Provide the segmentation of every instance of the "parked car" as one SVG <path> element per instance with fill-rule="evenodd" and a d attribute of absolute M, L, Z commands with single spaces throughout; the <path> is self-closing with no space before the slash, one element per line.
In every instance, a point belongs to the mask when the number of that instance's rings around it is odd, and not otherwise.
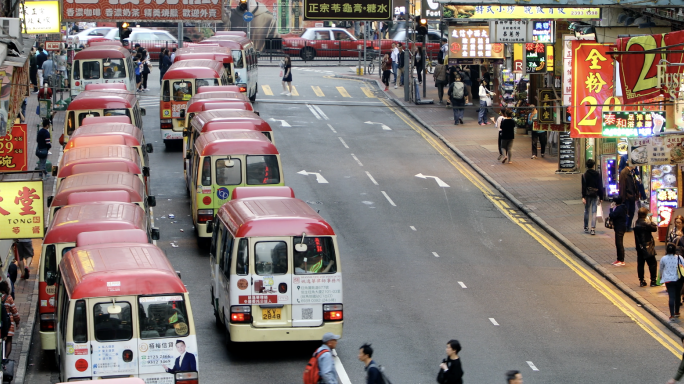
<path fill-rule="evenodd" d="M 106 27 L 97 27 L 93 28 L 87 29 L 73 35 L 69 35 L 68 40 L 69 43 L 73 43 L 74 38 L 78 38 L 79 44 L 84 44 L 91 39 L 96 38 L 103 38 L 112 30 L 114 30 L 118 28 Z"/>
<path fill-rule="evenodd" d="M 177 48 L 178 44 L 177 39 L 167 31 L 139 28 L 132 28 L 131 34 L 128 39 L 123 39 L 128 42 L 128 47 L 133 48 L 135 44 L 139 44 L 148 51 L 152 60 L 158 60 L 162 50 L 165 49 Z M 104 37 L 111 40 L 119 40 L 119 32 L 118 28 L 114 28 Z"/>
<path fill-rule="evenodd" d="M 307 61 L 313 60 L 316 57 L 358 57 L 358 52 L 363 46 L 363 41 L 356 39 L 348 30 L 341 28 L 332 28 L 319 27 L 315 28 L 307 28 L 300 36 L 292 35 L 283 35 L 282 38 L 284 52 L 291 55 L 296 55 Z M 371 42 L 369 39 L 366 46 L 371 47 Z"/>
<path fill-rule="evenodd" d="M 439 51 L 441 44 L 441 40 L 442 36 L 438 30 L 428 30 L 427 39 L 428 37 L 427 46 L 427 50 L 431 57 L 435 58 Z M 406 39 L 406 29 L 396 31 L 396 32 L 390 40 L 393 42 L 398 42 L 405 43 Z M 411 43 L 414 39 L 415 31 L 409 29 L 409 39 Z M 387 41 L 383 39 L 382 53 L 386 53 L 385 49 L 386 49 L 384 41 Z M 422 41 L 422 36 L 416 36 L 416 40 Z M 418 46 L 422 46 L 422 43 L 417 43 Z M 446 34 L 444 37 L 448 37 Z"/>

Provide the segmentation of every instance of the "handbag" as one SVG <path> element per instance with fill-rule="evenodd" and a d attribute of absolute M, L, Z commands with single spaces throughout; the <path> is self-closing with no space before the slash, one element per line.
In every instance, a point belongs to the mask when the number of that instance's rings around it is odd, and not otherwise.
<path fill-rule="evenodd" d="M 36 150 L 35 155 L 39 158 L 47 158 L 48 154 L 48 149 L 46 148 L 36 148 Z"/>
<path fill-rule="evenodd" d="M 602 208 L 601 203 L 598 203 L 597 206 L 597 213 L 596 218 L 597 216 L 597 221 L 600 222 L 604 220 L 603 216 L 603 212 Z"/>
<path fill-rule="evenodd" d="M 612 229 L 614 228 L 612 219 L 609 217 L 608 216 L 605 220 L 604 224 L 605 228 Z M 612 207 L 610 210 L 611 214 L 613 211 Z"/>
<path fill-rule="evenodd" d="M 485 98 L 486 106 L 488 106 L 488 107 L 492 105 L 492 102 L 491 97 L 488 97 L 486 100 Z"/>

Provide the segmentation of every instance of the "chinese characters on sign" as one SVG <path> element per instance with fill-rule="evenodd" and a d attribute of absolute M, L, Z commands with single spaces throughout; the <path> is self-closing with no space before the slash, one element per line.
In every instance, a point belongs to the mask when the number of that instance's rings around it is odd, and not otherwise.
<path fill-rule="evenodd" d="M 391 1 L 385 0 L 366 0 L 342 1 L 338 2 L 325 0 L 304 0 L 304 20 L 390 20 L 392 16 L 392 5 Z"/>
<path fill-rule="evenodd" d="M 572 99 L 572 41 L 576 40 L 575 36 L 569 35 L 563 35 L 563 52 L 562 56 L 563 64 L 562 70 L 563 70 L 562 90 L 563 96 L 563 106 L 570 106 Z"/>
<path fill-rule="evenodd" d="M 44 233 L 43 186 L 43 181 L 12 181 L 10 182 L 0 182 L 0 238 L 4 239 L 27 238 L 42 238 Z"/>
<path fill-rule="evenodd" d="M 602 118 L 603 104 L 610 104 L 614 101 L 613 92 L 613 57 L 606 53 L 612 48 L 602 44 L 584 41 L 572 41 L 573 62 L 572 67 L 572 104 L 573 108 L 572 117 L 571 137 L 575 138 L 584 137 L 601 137 L 602 129 Z"/>
<path fill-rule="evenodd" d="M 497 20 L 490 23 L 490 33 L 492 36 L 492 42 L 499 43 L 523 43 L 527 41 L 527 36 L 528 20 Z"/>
<path fill-rule="evenodd" d="M 527 43 L 522 46 L 524 47 L 525 73 L 530 74 L 547 73 L 546 58 L 546 45 L 541 43 Z"/>
<path fill-rule="evenodd" d="M 466 64 L 479 64 L 481 59 L 503 59 L 504 55 L 504 44 L 498 43 L 491 43 L 489 35 L 489 27 L 485 26 L 471 27 L 473 26 L 449 26 L 449 65 Z"/>
<path fill-rule="evenodd" d="M 62 10 L 62 17 L 63 21 L 77 22 L 82 21 L 97 21 L 119 19 L 131 22 L 152 20 L 157 21 L 186 21 L 193 20 L 211 22 L 220 22 L 222 18 L 222 2 L 217 0 L 86 0 L 64 0 Z"/>
<path fill-rule="evenodd" d="M 554 21 L 549 21 L 546 20 L 542 21 L 534 21 L 532 24 L 532 42 L 539 43 L 546 43 L 551 44 L 555 42 Z"/>
<path fill-rule="evenodd" d="M 32 34 L 60 33 L 59 2 L 57 1 L 26 1 L 24 7 L 27 33 Z"/>
<path fill-rule="evenodd" d="M 554 89 L 550 88 L 543 88 L 538 90 L 538 95 L 539 109 L 538 120 L 540 124 L 556 124 L 555 114 L 560 112 L 560 110 L 556 110 L 556 97 L 555 95 L 560 93 L 558 89 L 554 93 Z"/>
<path fill-rule="evenodd" d="M 475 19 L 582 19 L 586 20 L 595 19 L 600 19 L 600 8 L 566 8 L 544 7 L 518 6 L 485 6 L 481 5 L 467 6 L 452 4 L 445 4 L 444 13 L 444 18 Z"/>
<path fill-rule="evenodd" d="M 630 164 L 638 166 L 643 165 L 647 165 L 649 162 L 648 150 L 650 145 L 651 140 L 649 136 L 645 138 L 639 138 L 629 139 L 629 156 Z"/>
<path fill-rule="evenodd" d="M 684 147 L 682 147 L 682 142 L 684 142 L 684 136 L 678 135 L 666 135 L 668 136 L 651 137 L 649 146 L 648 147 L 648 165 L 661 165 L 684 164 Z"/>
<path fill-rule="evenodd" d="M 665 111 L 603 111 L 603 128 L 602 135 L 605 137 L 625 137 L 648 136 L 662 132 L 665 128 Z"/>
<path fill-rule="evenodd" d="M 0 137 L 0 172 L 12 172 L 27 171 L 27 145 L 26 141 L 27 133 L 27 124 L 15 124 L 8 135 Z"/>
<path fill-rule="evenodd" d="M 442 16 L 442 11 L 441 4 L 434 0 L 422 0 L 421 4 L 421 8 L 422 18 L 429 19 L 429 20 L 434 19 L 440 19 Z"/>

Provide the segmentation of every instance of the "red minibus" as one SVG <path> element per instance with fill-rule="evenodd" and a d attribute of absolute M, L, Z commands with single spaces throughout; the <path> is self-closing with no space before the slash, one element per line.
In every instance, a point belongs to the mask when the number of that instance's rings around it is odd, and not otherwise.
<path fill-rule="evenodd" d="M 128 116 L 138 128 L 142 129 L 142 118 L 145 114 L 145 109 L 139 107 L 138 101 L 136 95 L 122 90 L 111 90 L 84 91 L 79 94 L 68 106 L 63 133 L 59 143 L 66 143 L 73 131 L 81 126 L 83 119 L 88 117 L 109 116 Z"/>
<path fill-rule="evenodd" d="M 143 166 L 149 166 L 149 161 L 148 154 L 153 152 L 153 147 L 151 143 L 145 143 L 143 132 L 132 124 L 116 123 L 105 123 L 101 124 L 94 124 L 82 126 L 73 133 L 71 139 L 64 150 L 82 146 L 90 146 L 120 144 L 126 145 L 135 148 L 139 155 L 143 161 Z"/>
<path fill-rule="evenodd" d="M 198 94 L 203 93 L 224 92 L 240 92 L 240 87 L 235 85 L 228 85 L 224 86 L 204 86 L 199 88 L 197 92 Z"/>
<path fill-rule="evenodd" d="M 222 47 L 226 48 L 230 48 L 233 56 L 233 65 L 235 72 L 235 84 L 245 88 L 244 92 L 249 96 L 250 101 L 254 102 L 258 91 L 258 56 L 251 40 L 246 37 L 231 35 L 220 35 L 201 41 L 200 44 L 217 44 Z"/>
<path fill-rule="evenodd" d="M 98 83 L 96 84 L 88 84 L 85 86 L 85 90 L 88 91 L 102 90 L 115 89 L 127 91 L 127 88 L 125 84 L 121 83 Z"/>
<path fill-rule="evenodd" d="M 114 123 L 118 123 L 131 124 L 131 119 L 127 116 L 100 116 L 96 117 L 85 117 L 81 123 L 81 126 L 93 124 Z"/>
<path fill-rule="evenodd" d="M 71 94 L 72 98 L 80 94 L 88 84 L 109 83 L 120 83 L 125 85 L 125 89 L 129 92 L 135 92 L 135 74 L 131 54 L 129 50 L 122 47 L 109 44 L 110 45 L 99 45 L 86 48 L 76 53 L 73 59 L 71 74 Z"/>

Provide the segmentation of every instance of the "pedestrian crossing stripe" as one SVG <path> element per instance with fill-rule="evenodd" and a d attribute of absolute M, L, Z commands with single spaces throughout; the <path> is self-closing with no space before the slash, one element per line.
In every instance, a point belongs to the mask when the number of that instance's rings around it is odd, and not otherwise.
<path fill-rule="evenodd" d="M 273 96 L 274 95 L 269 85 L 262 85 L 262 89 L 265 95 L 269 96 Z"/>
<path fill-rule="evenodd" d="M 325 96 L 323 92 L 319 86 L 311 86 L 315 94 L 320 97 L 324 97 Z"/>
<path fill-rule="evenodd" d="M 338 92 L 344 97 L 347 97 L 351 98 L 351 97 L 344 87 L 339 86 L 335 88 L 339 91 Z"/>
<path fill-rule="evenodd" d="M 294 96 L 300 96 L 295 86 L 294 85 L 292 86 L 291 95 Z"/>

